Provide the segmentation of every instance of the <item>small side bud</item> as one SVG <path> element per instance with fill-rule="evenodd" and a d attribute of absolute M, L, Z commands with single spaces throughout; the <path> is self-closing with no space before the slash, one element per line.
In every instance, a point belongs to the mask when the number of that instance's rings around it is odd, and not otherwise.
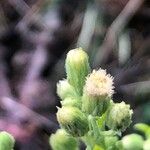
<path fill-rule="evenodd" d="M 56 133 L 51 135 L 49 142 L 53 150 L 78 150 L 78 143 L 76 139 L 70 135 L 64 130 L 62 129 L 58 129 Z"/>
<path fill-rule="evenodd" d="M 123 102 L 119 103 L 113 104 L 112 105 L 109 109 L 107 114 L 106 123 L 106 124 L 110 129 L 123 131 L 131 124 L 131 120 L 133 112 L 130 108 L 130 105 L 128 105 Z"/>
<path fill-rule="evenodd" d="M 82 48 L 78 48 L 76 49 L 70 50 L 67 55 L 66 62 L 65 66 L 66 66 L 67 79 L 69 82 L 75 89 L 80 96 L 81 96 L 83 91 L 82 92 L 83 88 L 83 87 L 85 83 L 85 79 L 86 77 L 89 73 L 90 69 L 88 61 L 88 56 L 85 51 L 82 50 Z"/>
<path fill-rule="evenodd" d="M 62 127 L 63 128 L 69 133 L 73 136 L 77 137 L 78 136 L 83 136 L 87 133 L 89 129 L 88 125 L 88 121 L 86 117 L 78 108 L 70 106 L 65 106 L 63 107 L 58 109 L 57 115 L 57 119 L 59 123 Z"/>
<path fill-rule="evenodd" d="M 68 97 L 77 97 L 77 93 L 75 91 L 74 87 L 69 84 L 67 80 L 62 80 L 58 82 L 57 85 L 57 93 L 59 97 L 63 100 Z"/>
<path fill-rule="evenodd" d="M 110 100 L 113 93 L 114 93 L 113 78 L 111 75 L 106 73 L 106 70 L 100 69 L 97 71 L 93 70 L 93 72 L 87 77 L 85 87 L 84 85 L 84 90 L 82 100 L 82 110 L 88 114 L 97 115 L 102 115 L 107 109 L 109 105 Z"/>
<path fill-rule="evenodd" d="M 144 141 L 142 137 L 140 135 L 136 134 L 129 134 L 131 135 L 126 135 L 126 136 L 122 138 L 122 145 L 124 150 L 142 150 L 143 149 L 143 145 Z"/>
<path fill-rule="evenodd" d="M 0 132 L 0 150 L 12 150 L 14 146 L 15 141 L 13 137 L 13 136 L 8 133 L 4 131 L 2 132 Z"/>

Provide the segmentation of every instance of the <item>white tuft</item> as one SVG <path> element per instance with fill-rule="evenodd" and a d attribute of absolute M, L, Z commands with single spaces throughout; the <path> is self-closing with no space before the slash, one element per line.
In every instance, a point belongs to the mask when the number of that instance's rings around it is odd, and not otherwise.
<path fill-rule="evenodd" d="M 98 70 L 93 70 L 93 72 L 87 77 L 86 84 L 84 89 L 87 94 L 93 96 L 107 96 L 111 97 L 112 96 L 114 92 L 113 79 L 114 79 L 111 75 L 106 73 L 106 70 L 100 69 Z"/>

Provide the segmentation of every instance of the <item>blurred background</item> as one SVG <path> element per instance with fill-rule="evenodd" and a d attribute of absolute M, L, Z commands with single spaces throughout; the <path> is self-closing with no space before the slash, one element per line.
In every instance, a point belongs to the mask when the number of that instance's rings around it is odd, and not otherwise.
<path fill-rule="evenodd" d="M 55 132 L 59 127 L 55 116 L 57 110 L 55 106 L 60 106 L 59 99 L 56 94 L 56 83 L 61 79 L 65 78 L 64 60 L 68 50 L 78 47 L 82 47 L 89 55 L 91 67 L 97 69 L 100 67 L 106 70 L 115 77 L 115 88 L 114 101 L 119 102 L 123 100 L 131 105 L 131 108 L 134 109 L 133 123 L 130 128 L 125 134 L 131 132 L 133 124 L 139 122 L 144 122 L 150 124 L 150 0 L 143 0 L 0 0 L 0 130 L 5 130 L 12 134 L 16 140 L 15 150 L 50 150 L 48 142 L 50 134 Z"/>

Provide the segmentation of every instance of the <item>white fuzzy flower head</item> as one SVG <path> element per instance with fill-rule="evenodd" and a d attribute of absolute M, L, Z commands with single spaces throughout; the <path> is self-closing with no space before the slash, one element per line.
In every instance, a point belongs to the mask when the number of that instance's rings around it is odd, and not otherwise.
<path fill-rule="evenodd" d="M 106 96 L 111 97 L 113 94 L 114 93 L 113 78 L 111 75 L 106 73 L 106 70 L 100 69 L 98 70 L 93 70 L 93 71 L 87 78 L 85 86 L 85 89 L 84 89 L 87 94 L 91 96 Z"/>

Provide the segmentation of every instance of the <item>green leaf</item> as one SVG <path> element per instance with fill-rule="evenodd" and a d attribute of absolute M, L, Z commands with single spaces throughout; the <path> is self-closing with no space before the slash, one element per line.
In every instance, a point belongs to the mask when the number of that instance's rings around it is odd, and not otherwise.
<path fill-rule="evenodd" d="M 105 112 L 101 117 L 97 117 L 97 123 L 100 129 L 101 127 L 102 131 L 105 127 L 105 124 L 106 114 Z"/>
<path fill-rule="evenodd" d="M 94 150 L 105 150 L 103 148 L 98 145 L 95 145 L 93 149 Z"/>

